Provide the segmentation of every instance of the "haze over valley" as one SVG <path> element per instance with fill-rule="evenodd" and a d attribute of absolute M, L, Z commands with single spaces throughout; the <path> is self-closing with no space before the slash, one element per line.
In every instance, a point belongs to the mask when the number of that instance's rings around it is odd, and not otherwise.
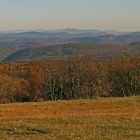
<path fill-rule="evenodd" d="M 84 53 L 91 56 L 92 58 L 97 59 L 114 59 L 126 56 L 136 55 L 140 53 L 140 32 L 121 32 L 113 31 L 97 30 L 87 29 L 89 30 L 73 29 L 64 29 L 62 30 L 44 30 L 30 31 L 10 32 L 1 32 L 0 35 L 0 61 L 11 61 L 27 59 L 53 58 L 66 58 L 71 56 L 78 55 L 81 53 Z"/>

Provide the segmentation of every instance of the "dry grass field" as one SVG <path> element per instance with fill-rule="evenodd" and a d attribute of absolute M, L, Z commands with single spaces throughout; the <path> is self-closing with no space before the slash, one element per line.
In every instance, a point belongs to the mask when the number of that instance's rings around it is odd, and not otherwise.
<path fill-rule="evenodd" d="M 4 104 L 0 104 L 0 140 L 139 140 L 140 138 L 140 97 L 127 97 L 125 98 L 105 98 L 89 100 L 83 100 L 61 101 L 48 102 L 28 103 Z"/>

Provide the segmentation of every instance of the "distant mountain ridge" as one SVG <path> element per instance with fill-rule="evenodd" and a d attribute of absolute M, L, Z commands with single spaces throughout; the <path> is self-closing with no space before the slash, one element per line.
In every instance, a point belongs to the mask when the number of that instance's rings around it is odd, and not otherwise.
<path fill-rule="evenodd" d="M 132 55 L 139 54 L 140 52 L 140 32 L 121 32 L 115 31 L 93 30 L 89 30 L 71 29 L 67 28 L 69 29 L 55 30 L 46 30 L 26 31 L 4 32 L 0 32 L 0 61 L 4 61 L 17 60 L 29 58 L 33 59 L 42 58 L 46 58 L 50 57 L 52 58 L 67 57 L 73 55 L 75 55 L 81 52 L 86 52 L 84 53 L 92 52 L 94 56 L 96 54 L 95 53 L 100 55 L 101 54 L 107 56 L 107 51 L 104 49 L 107 49 L 110 53 L 110 50 L 115 49 L 111 53 L 118 56 L 122 56 L 122 54 L 129 55 L 134 54 Z M 106 48 L 100 47 L 101 45 L 105 47 Z M 39 50 L 40 54 L 36 52 Z M 120 53 L 121 55 L 117 54 Z M 126 51 L 124 49 L 125 47 Z M 73 45 L 74 47 L 71 46 Z M 42 52 L 45 51 L 44 53 Z"/>

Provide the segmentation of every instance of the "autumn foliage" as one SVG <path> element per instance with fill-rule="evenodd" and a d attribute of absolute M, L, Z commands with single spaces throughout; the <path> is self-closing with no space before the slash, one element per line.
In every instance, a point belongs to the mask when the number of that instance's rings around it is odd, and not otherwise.
<path fill-rule="evenodd" d="M 108 97 L 114 96 L 115 97 L 131 96 L 140 94 L 140 56 L 134 57 L 129 57 L 111 61 L 98 61 L 92 60 L 86 56 L 79 56 L 75 57 L 65 60 L 42 60 L 34 61 L 3 63 L 0 64 L 0 103 L 15 102 L 24 102 L 44 100 L 66 100 L 83 98 Z"/>

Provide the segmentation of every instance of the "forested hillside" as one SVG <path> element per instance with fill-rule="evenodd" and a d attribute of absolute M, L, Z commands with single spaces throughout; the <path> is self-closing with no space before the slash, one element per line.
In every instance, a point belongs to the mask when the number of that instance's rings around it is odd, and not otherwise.
<path fill-rule="evenodd" d="M 30 48 L 22 49 L 13 53 L 3 60 L 4 61 L 11 61 L 22 60 L 26 60 L 31 59 L 29 60 L 44 58 L 50 58 L 57 59 L 55 58 L 62 59 L 66 59 L 66 58 L 75 56 L 80 54 L 83 53 L 90 55 L 92 59 L 97 60 L 109 60 L 116 59 L 127 56 L 132 56 L 140 54 L 140 46 L 136 45 L 132 46 L 119 45 L 107 44 L 86 43 L 71 43 L 67 44 L 55 45 L 40 47 L 34 47 Z"/>
<path fill-rule="evenodd" d="M 105 59 L 117 59 L 122 57 L 123 56 L 130 56 L 140 54 L 140 32 L 116 32 L 97 30 L 87 30 L 69 29 L 65 29 L 65 30 L 43 31 L 34 31 L 20 32 L 18 33 L 14 32 L 0 33 L 0 61 L 8 61 L 23 60 L 27 59 L 52 58 L 66 58 L 70 56 L 77 55 L 81 53 L 90 53 L 90 55 L 96 59 L 104 60 Z"/>
<path fill-rule="evenodd" d="M 45 100 L 61 100 L 65 99 L 66 100 L 84 98 L 106 97 L 110 97 L 112 96 L 116 97 L 121 96 L 125 96 L 140 95 L 140 56 L 130 57 L 126 57 L 121 59 L 109 61 L 103 61 L 93 60 L 89 58 L 91 57 L 81 55 L 76 57 L 71 58 L 64 60 L 47 60 L 25 61 L 20 61 L 8 63 L 0 63 L 0 103 L 13 102 L 19 102 Z"/>

